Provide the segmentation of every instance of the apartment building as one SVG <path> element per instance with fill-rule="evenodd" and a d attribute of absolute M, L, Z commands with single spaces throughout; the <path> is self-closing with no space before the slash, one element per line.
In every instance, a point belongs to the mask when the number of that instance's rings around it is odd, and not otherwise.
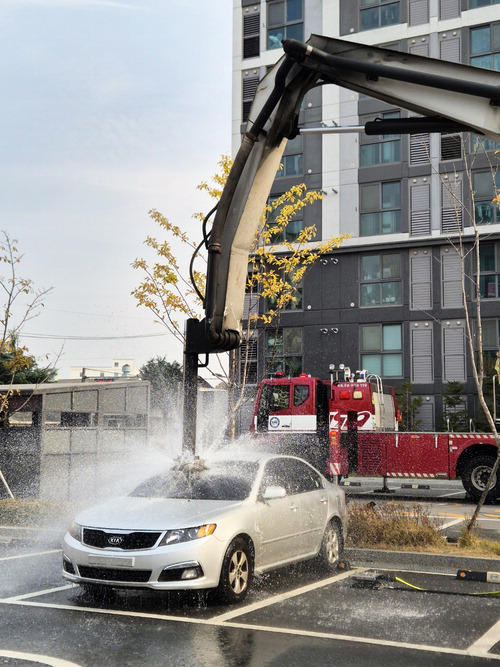
<path fill-rule="evenodd" d="M 496 170 L 498 145 L 470 134 L 367 135 L 349 134 L 302 135 L 288 142 L 281 169 L 270 193 L 274 198 L 299 181 L 324 192 L 322 201 L 304 209 L 303 219 L 294 222 L 288 233 L 289 240 L 305 225 L 315 223 L 321 240 L 346 232 L 351 236 L 337 252 L 320 260 L 305 276 L 300 297 L 292 310 L 282 313 L 278 330 L 270 329 L 248 342 L 250 383 L 255 383 L 276 370 L 327 377 L 329 363 L 343 363 L 354 369 L 367 368 L 393 387 L 410 380 L 415 394 L 424 397 L 420 411 L 421 429 L 439 428 L 442 415 L 442 394 L 449 380 L 464 383 L 464 402 L 471 420 L 478 414 L 467 346 L 461 293 L 460 260 L 453 247 L 458 230 L 470 237 L 472 214 L 485 232 L 481 247 L 481 291 L 486 351 L 493 359 L 500 348 L 500 206 L 490 203 L 500 183 Z M 305 40 L 315 33 L 500 71 L 500 2 L 496 0 L 260 0 L 234 0 L 232 147 L 236 153 L 258 82 L 282 54 L 282 38 Z M 374 99 L 329 84 L 312 90 L 303 101 L 299 126 L 356 125 L 377 118 L 406 117 L 412 114 Z M 473 207 L 471 187 L 476 195 Z"/>

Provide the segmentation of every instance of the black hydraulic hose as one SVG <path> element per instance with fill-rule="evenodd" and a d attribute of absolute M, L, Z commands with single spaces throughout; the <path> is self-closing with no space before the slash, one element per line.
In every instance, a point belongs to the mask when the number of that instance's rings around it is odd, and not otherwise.
<path fill-rule="evenodd" d="M 208 238 L 207 229 L 206 229 L 208 221 L 212 215 L 216 210 L 218 206 L 218 202 L 209 212 L 205 217 L 203 221 L 202 226 L 203 241 L 205 244 L 205 246 L 208 250 Z"/>
<path fill-rule="evenodd" d="M 218 204 L 216 204 L 203 219 L 202 227 L 202 231 L 203 237 L 202 239 L 194 251 L 191 257 L 189 268 L 189 275 L 191 283 L 196 293 L 203 303 L 204 298 L 197 286 L 195 281 L 193 272 L 194 262 L 199 251 L 204 244 L 207 249 L 208 245 L 208 238 L 206 229 L 207 223 L 210 218 L 217 208 Z"/>
<path fill-rule="evenodd" d="M 270 115 L 274 108 L 281 98 L 286 84 L 286 78 L 292 67 L 295 63 L 293 59 L 286 57 L 276 73 L 274 87 L 269 97 L 264 104 L 256 119 L 248 133 L 256 140 L 259 134 L 262 130 Z"/>
<path fill-rule="evenodd" d="M 400 81 L 424 85 L 428 86 L 489 99 L 493 105 L 500 105 L 500 88 L 491 85 L 473 82 L 465 82 L 454 78 L 396 67 L 383 64 L 364 62 L 343 56 L 334 55 L 296 40 L 285 40 L 282 45 L 286 53 L 304 66 L 308 66 L 307 60 L 325 65 L 333 70 L 337 70 L 338 80 L 342 80 L 342 71 L 353 71 L 366 74 L 371 77 L 379 77 L 394 79 Z"/>

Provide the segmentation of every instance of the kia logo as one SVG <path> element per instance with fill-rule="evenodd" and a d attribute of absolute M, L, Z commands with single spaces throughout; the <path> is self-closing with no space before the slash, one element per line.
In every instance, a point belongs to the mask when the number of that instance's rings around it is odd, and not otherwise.
<path fill-rule="evenodd" d="M 109 537 L 108 538 L 108 544 L 112 545 L 117 546 L 121 545 L 125 539 L 121 536 L 111 536 Z"/>

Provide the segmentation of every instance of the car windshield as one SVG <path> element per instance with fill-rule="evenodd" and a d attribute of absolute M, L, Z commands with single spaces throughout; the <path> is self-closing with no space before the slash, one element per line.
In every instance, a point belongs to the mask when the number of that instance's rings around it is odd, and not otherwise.
<path fill-rule="evenodd" d="M 136 497 L 159 498 L 176 498 L 181 499 L 239 501 L 244 500 L 250 493 L 258 468 L 258 463 L 245 461 L 234 461 L 227 463 L 219 463 L 211 465 L 206 469 L 192 473 L 174 468 L 164 473 L 151 478 L 139 485 L 130 495 Z"/>

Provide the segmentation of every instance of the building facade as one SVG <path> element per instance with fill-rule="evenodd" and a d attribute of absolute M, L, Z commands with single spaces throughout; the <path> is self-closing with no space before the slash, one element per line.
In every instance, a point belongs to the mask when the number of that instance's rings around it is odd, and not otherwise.
<path fill-rule="evenodd" d="M 442 395 L 451 380 L 464 385 L 463 401 L 471 420 L 478 416 L 462 307 L 460 259 L 453 247 L 459 231 L 470 239 L 472 215 L 485 233 L 481 245 L 481 293 L 486 355 L 495 356 L 500 344 L 500 206 L 490 203 L 500 185 L 496 170 L 498 145 L 470 134 L 367 135 L 351 133 L 336 135 L 302 135 L 289 142 L 270 196 L 276 197 L 298 181 L 323 192 L 323 200 L 304 210 L 303 220 L 296 220 L 292 235 L 304 225 L 315 223 L 322 240 L 345 233 L 351 235 L 333 255 L 324 257 L 305 275 L 300 303 L 280 317 L 279 329 L 265 331 L 248 342 L 248 377 L 251 385 L 278 368 L 293 375 L 300 371 L 327 378 L 329 363 L 344 363 L 352 369 L 364 368 L 382 377 L 385 384 L 397 386 L 407 380 L 413 384 L 413 394 L 423 396 L 420 417 L 422 430 L 440 428 L 443 411 Z M 304 40 L 314 33 L 500 71 L 500 2 L 493 0 L 234 0 L 232 148 L 236 153 L 258 82 L 282 54 L 281 39 L 289 38 Z M 310 91 L 302 104 L 299 127 L 357 125 L 376 118 L 409 117 L 410 113 L 364 95 L 328 84 Z"/>

